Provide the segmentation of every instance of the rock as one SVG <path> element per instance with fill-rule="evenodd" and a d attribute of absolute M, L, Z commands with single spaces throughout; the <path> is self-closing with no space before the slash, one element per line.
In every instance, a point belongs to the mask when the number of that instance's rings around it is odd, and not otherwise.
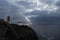
<path fill-rule="evenodd" d="M 23 25 L 11 24 L 8 23 L 3 20 L 0 20 L 0 40 L 38 40 L 37 36 L 34 30 L 31 28 L 25 25 Z"/>

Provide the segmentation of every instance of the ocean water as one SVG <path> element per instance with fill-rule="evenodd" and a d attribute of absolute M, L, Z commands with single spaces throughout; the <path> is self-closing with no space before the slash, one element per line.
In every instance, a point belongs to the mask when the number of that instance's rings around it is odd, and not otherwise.
<path fill-rule="evenodd" d="M 60 40 L 60 25 L 58 24 L 52 24 L 54 25 L 50 24 L 52 25 L 34 25 L 30 27 L 33 28 L 35 30 L 39 40 Z"/>

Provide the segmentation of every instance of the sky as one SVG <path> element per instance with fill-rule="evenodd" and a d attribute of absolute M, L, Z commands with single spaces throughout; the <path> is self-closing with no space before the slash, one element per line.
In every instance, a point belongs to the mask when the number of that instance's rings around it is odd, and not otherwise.
<path fill-rule="evenodd" d="M 13 21 L 14 20 L 15 21 L 16 20 L 20 20 L 25 23 L 26 22 L 30 24 L 60 24 L 60 0 L 0 0 L 0 17 L 6 19 L 6 16 L 10 15 Z"/>

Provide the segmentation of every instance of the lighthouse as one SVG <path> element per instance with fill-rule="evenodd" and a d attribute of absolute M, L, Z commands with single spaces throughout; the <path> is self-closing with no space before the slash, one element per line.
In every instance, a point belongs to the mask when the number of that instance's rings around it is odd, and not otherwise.
<path fill-rule="evenodd" d="M 11 20 L 10 17 L 10 15 L 9 17 L 8 15 L 6 20 L 9 24 Z"/>

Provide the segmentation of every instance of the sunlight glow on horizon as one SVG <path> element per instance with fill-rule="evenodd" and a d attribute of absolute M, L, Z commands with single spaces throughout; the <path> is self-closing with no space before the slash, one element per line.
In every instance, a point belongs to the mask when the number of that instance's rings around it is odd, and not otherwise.
<path fill-rule="evenodd" d="M 28 16 L 25 16 L 25 17 L 29 24 L 32 24 Z"/>

